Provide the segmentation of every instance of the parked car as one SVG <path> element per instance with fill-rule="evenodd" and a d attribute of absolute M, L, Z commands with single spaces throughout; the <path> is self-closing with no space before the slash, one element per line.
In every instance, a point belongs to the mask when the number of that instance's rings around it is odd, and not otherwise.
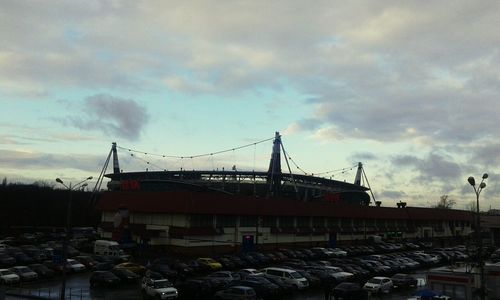
<path fill-rule="evenodd" d="M 177 277 L 178 273 L 177 271 L 171 269 L 167 264 L 162 263 L 160 264 L 153 264 L 148 267 L 151 270 L 155 272 L 159 273 L 165 278 L 173 279 Z"/>
<path fill-rule="evenodd" d="M 53 278 L 55 275 L 55 271 L 42 264 L 31 264 L 33 265 L 29 265 L 29 268 L 36 272 L 40 278 Z"/>
<path fill-rule="evenodd" d="M 140 275 L 143 275 L 147 268 L 142 265 L 136 263 L 128 262 L 124 262 L 126 263 L 121 263 L 115 266 L 114 268 L 118 269 L 121 268 L 126 269 Z"/>
<path fill-rule="evenodd" d="M 255 291 L 258 297 L 266 298 L 278 295 L 280 288 L 276 285 L 268 281 L 265 283 L 261 280 L 265 277 L 254 276 L 250 276 L 243 280 L 238 280 L 234 281 L 229 285 L 234 286 L 243 286 L 252 287 Z"/>
<path fill-rule="evenodd" d="M 6 269 L 0 269 L 0 283 L 3 284 L 14 284 L 19 282 L 20 280 L 20 276 L 10 270 Z"/>
<path fill-rule="evenodd" d="M 0 251 L 0 267 L 10 267 L 15 265 L 16 264 L 16 260 L 15 258 L 11 256 L 6 253 L 1 253 Z"/>
<path fill-rule="evenodd" d="M 195 272 L 194 271 L 190 266 L 183 262 L 177 261 L 175 261 L 170 264 L 170 268 L 173 270 L 177 271 L 178 276 L 182 278 L 184 278 L 193 274 Z"/>
<path fill-rule="evenodd" d="M 250 287 L 244 286 L 232 286 L 227 289 L 216 292 L 215 296 L 214 297 L 215 300 L 256 300 L 256 294 L 254 289 Z"/>
<path fill-rule="evenodd" d="M 161 279 L 157 280 L 149 278 L 144 278 L 141 285 L 141 289 L 144 295 L 150 296 L 156 299 L 175 299 L 179 297 L 178 291 L 171 282 L 166 279 Z"/>
<path fill-rule="evenodd" d="M 270 277 L 277 277 L 292 285 L 296 289 L 304 289 L 308 287 L 309 283 L 306 278 L 299 273 L 294 270 L 281 268 L 270 267 L 261 270 L 261 272 Z"/>
<path fill-rule="evenodd" d="M 89 283 L 90 287 L 105 286 L 114 286 L 118 285 L 121 281 L 116 275 L 109 271 L 94 271 L 91 275 L 89 279 Z"/>
<path fill-rule="evenodd" d="M 263 273 L 256 269 L 250 268 L 245 268 L 247 269 L 242 269 L 237 272 L 240 275 L 241 279 L 245 279 L 250 275 L 260 275 Z"/>
<path fill-rule="evenodd" d="M 332 291 L 332 295 L 333 295 L 335 299 L 352 300 L 356 300 L 367 299 L 368 297 L 368 293 L 357 283 L 347 282 L 343 282 L 334 287 Z"/>
<path fill-rule="evenodd" d="M 38 279 L 38 274 L 26 266 L 16 266 L 9 269 L 9 270 L 15 273 L 20 277 L 21 281 L 33 281 Z"/>
<path fill-rule="evenodd" d="M 71 272 L 84 272 L 86 269 L 86 267 L 75 259 L 67 259 L 67 261 L 66 268 Z"/>
<path fill-rule="evenodd" d="M 392 282 L 394 287 L 398 287 L 405 288 L 413 286 L 417 286 L 418 281 L 417 280 L 417 279 L 408 274 L 398 273 L 391 277 Z"/>
<path fill-rule="evenodd" d="M 178 288 L 180 298 L 188 300 L 202 300 L 209 299 L 213 296 L 210 283 L 204 280 L 196 279 L 189 279 L 180 283 L 175 286 Z"/>
<path fill-rule="evenodd" d="M 92 270 L 95 269 L 95 268 L 98 263 L 97 261 L 90 256 L 88 256 L 80 255 L 73 258 L 75 259 L 85 266 L 88 270 Z"/>
<path fill-rule="evenodd" d="M 239 273 L 228 271 L 218 271 L 208 275 L 207 277 L 214 278 L 224 281 L 227 284 L 234 280 L 241 280 L 241 277 Z"/>
<path fill-rule="evenodd" d="M 119 278 L 122 282 L 133 283 L 139 281 L 140 277 L 139 275 L 126 269 L 122 269 L 118 268 L 120 269 L 112 269 L 111 272 Z"/>
<path fill-rule="evenodd" d="M 378 277 L 378 276 L 370 279 L 364 284 L 363 289 L 368 292 L 373 293 L 387 293 L 391 291 L 393 287 L 393 284 L 391 279 L 387 277 Z"/>
<path fill-rule="evenodd" d="M 202 258 L 198 258 L 197 261 L 201 266 L 205 268 L 205 270 L 213 271 L 217 271 L 221 269 L 222 269 L 222 265 L 218 262 L 211 258 L 203 257 Z"/>

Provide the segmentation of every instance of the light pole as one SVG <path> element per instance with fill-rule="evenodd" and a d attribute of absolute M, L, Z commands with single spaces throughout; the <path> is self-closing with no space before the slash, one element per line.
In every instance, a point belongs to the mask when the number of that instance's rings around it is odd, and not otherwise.
<path fill-rule="evenodd" d="M 66 227 L 66 234 L 63 242 L 62 253 L 62 261 L 63 265 L 62 272 L 62 282 L 61 286 L 60 299 L 63 300 L 65 299 L 66 280 L 67 266 L 67 253 L 69 238 L 71 227 L 71 215 L 72 197 L 72 193 L 75 189 L 80 188 L 87 186 L 85 182 L 94 178 L 91 176 L 74 185 L 70 183 L 68 187 L 60 178 L 56 178 L 56 182 L 60 184 L 66 188 L 69 193 L 69 197 L 67 206 Z"/>
<path fill-rule="evenodd" d="M 485 287 L 484 270 L 483 249 L 483 245 L 481 233 L 480 222 L 479 196 L 482 191 L 486 186 L 485 179 L 488 179 L 488 174 L 484 172 L 481 182 L 478 187 L 476 187 L 475 180 L 472 176 L 468 178 L 468 182 L 473 188 L 476 195 L 476 231 L 478 247 L 478 261 L 480 272 L 480 299 L 485 299 Z"/>

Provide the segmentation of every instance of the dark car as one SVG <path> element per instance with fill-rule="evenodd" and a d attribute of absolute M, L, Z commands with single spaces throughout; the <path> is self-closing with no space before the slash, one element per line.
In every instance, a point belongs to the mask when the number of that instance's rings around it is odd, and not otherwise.
<path fill-rule="evenodd" d="M 175 285 L 179 292 L 179 296 L 181 299 L 192 300 L 210 299 L 213 295 L 212 290 L 210 285 L 207 281 L 196 279 L 190 279 Z"/>
<path fill-rule="evenodd" d="M 121 281 L 116 275 L 109 271 L 94 271 L 91 275 L 89 279 L 90 288 L 91 287 L 104 286 L 114 286 L 118 285 Z"/>
<path fill-rule="evenodd" d="M 90 256 L 88 256 L 80 255 L 73 258 L 75 259 L 82 264 L 89 270 L 91 270 L 95 269 L 95 268 L 98 263 L 97 261 Z"/>
<path fill-rule="evenodd" d="M 312 287 L 317 287 L 321 285 L 322 283 L 320 278 L 316 276 L 305 270 L 297 269 L 296 271 L 309 281 L 309 286 Z"/>
<path fill-rule="evenodd" d="M 107 262 L 100 262 L 95 265 L 94 269 L 98 271 L 108 271 L 112 270 L 115 266 L 113 263 Z"/>
<path fill-rule="evenodd" d="M 15 265 L 16 263 L 16 259 L 13 257 L 5 253 L 0 253 L 0 267 L 10 267 Z"/>
<path fill-rule="evenodd" d="M 58 264 L 52 261 L 44 261 L 43 264 L 44 265 L 55 272 L 57 274 L 61 274 L 63 271 L 64 266 L 62 264 Z"/>
<path fill-rule="evenodd" d="M 232 287 L 227 288 L 229 289 L 222 290 L 217 292 L 214 297 L 215 300 L 256 300 L 256 294 L 253 288 L 244 286 L 234 286 Z"/>
<path fill-rule="evenodd" d="M 33 265 L 29 265 L 30 269 L 31 269 L 38 274 L 39 278 L 53 278 L 55 275 L 55 271 L 42 264 L 31 264 Z"/>
<path fill-rule="evenodd" d="M 35 260 L 24 253 L 22 252 L 14 252 L 11 254 L 16 260 L 16 264 L 21 265 L 27 265 L 35 263 Z"/>
<path fill-rule="evenodd" d="M 250 287 L 254 289 L 258 297 L 266 298 L 274 296 L 279 294 L 280 289 L 277 285 L 270 282 L 263 277 L 254 276 L 250 276 L 243 280 L 238 280 L 234 281 L 229 285 L 234 286 L 245 286 Z M 267 282 L 262 281 L 266 280 Z"/>
<path fill-rule="evenodd" d="M 236 268 L 236 264 L 233 261 L 226 257 L 219 257 L 218 256 L 217 261 L 220 262 L 223 268 L 223 269 L 227 270 L 231 270 Z"/>
<path fill-rule="evenodd" d="M 141 277 L 137 274 L 133 272 L 126 269 L 122 269 L 119 268 L 111 270 L 111 272 L 119 278 L 123 282 L 131 283 L 138 282 L 140 278 Z"/>
<path fill-rule="evenodd" d="M 152 264 L 147 268 L 155 272 L 159 273 L 164 277 L 170 279 L 175 279 L 177 276 L 177 271 L 173 270 L 166 264 L 162 264 Z"/>
<path fill-rule="evenodd" d="M 185 263 L 177 261 L 175 261 L 170 264 L 170 268 L 173 270 L 177 271 L 178 276 L 184 278 L 193 274 L 194 272 L 193 268 L 192 268 L 188 265 Z"/>
<path fill-rule="evenodd" d="M 368 299 L 368 293 L 362 289 L 362 288 L 358 283 L 344 282 L 343 282 L 334 287 L 332 291 L 332 294 L 336 300 L 339 299 L 343 299 L 347 300 L 348 299 L 357 300 Z"/>
<path fill-rule="evenodd" d="M 398 273 L 391 277 L 391 279 L 393 282 L 393 286 L 396 287 L 405 288 L 413 286 L 417 286 L 417 282 L 418 283 L 417 279 L 407 274 Z"/>
<path fill-rule="evenodd" d="M 295 290 L 296 290 L 295 286 L 292 284 L 287 282 L 281 278 L 279 277 L 271 276 L 267 276 L 263 275 L 265 276 L 267 280 L 276 285 L 279 287 L 279 294 L 286 294 L 291 293 Z"/>

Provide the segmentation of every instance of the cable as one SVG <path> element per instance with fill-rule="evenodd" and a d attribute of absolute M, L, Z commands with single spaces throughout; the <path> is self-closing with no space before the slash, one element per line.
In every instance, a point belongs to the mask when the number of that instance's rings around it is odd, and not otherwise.
<path fill-rule="evenodd" d="M 272 140 L 275 138 L 273 136 L 272 138 L 268 138 L 260 141 L 233 148 L 228 149 L 209 153 L 193 155 L 186 155 L 182 156 L 168 155 L 152 153 L 145 152 L 128 148 L 118 146 L 116 147 L 122 150 L 126 150 L 130 152 L 139 153 L 146 155 L 156 156 L 166 158 L 178 158 L 182 159 L 187 158 L 191 158 L 189 159 L 208 156 L 224 153 L 241 149 L 255 145 Z"/>

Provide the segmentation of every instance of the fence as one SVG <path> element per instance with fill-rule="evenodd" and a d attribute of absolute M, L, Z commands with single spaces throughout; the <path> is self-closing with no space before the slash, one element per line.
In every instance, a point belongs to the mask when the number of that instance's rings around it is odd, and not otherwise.
<path fill-rule="evenodd" d="M 9 288 L 5 291 L 5 295 L 10 296 L 21 298 L 32 299 L 60 299 L 60 288 L 40 288 L 36 289 L 24 288 Z M 87 288 L 66 288 L 65 299 L 68 300 L 105 300 L 106 298 L 102 296 L 95 296 L 90 294 L 90 290 Z"/>

